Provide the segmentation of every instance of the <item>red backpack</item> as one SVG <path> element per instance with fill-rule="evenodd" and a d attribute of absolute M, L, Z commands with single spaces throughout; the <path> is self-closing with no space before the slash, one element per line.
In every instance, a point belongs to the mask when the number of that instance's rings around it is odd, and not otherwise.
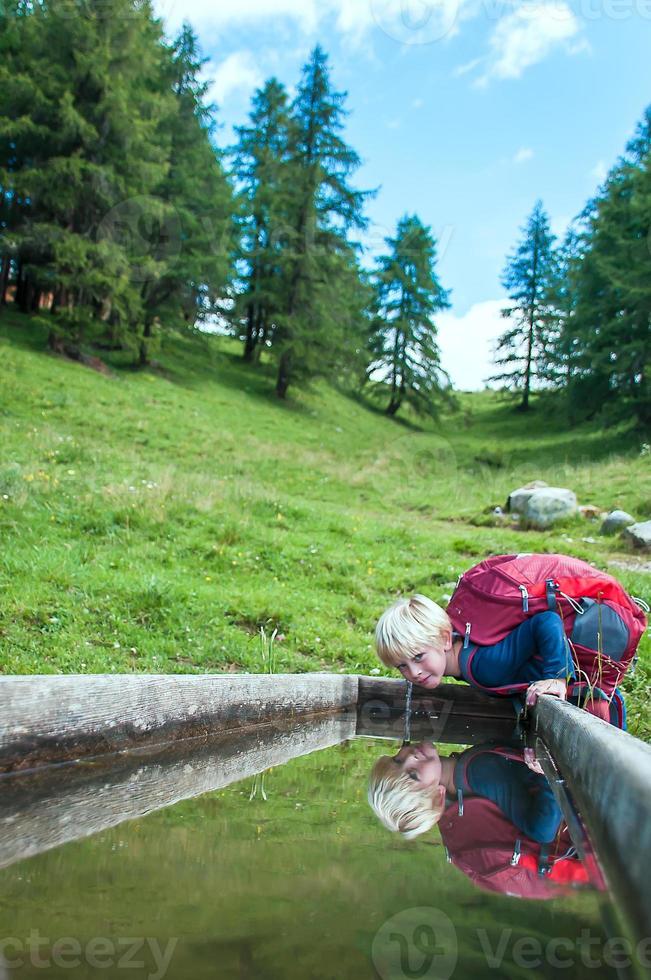
<path fill-rule="evenodd" d="M 561 615 L 576 669 L 576 680 L 571 686 L 567 696 L 588 696 L 592 712 L 606 718 L 618 685 L 634 659 L 639 641 L 647 626 L 646 604 L 629 596 L 617 579 L 581 560 L 557 554 L 522 554 L 491 557 L 473 567 L 460 578 L 447 610 L 454 629 L 464 637 L 464 648 L 474 644 L 484 646 L 496 644 L 529 617 L 550 609 Z M 527 684 L 491 689 L 492 693 L 509 695 L 523 691 Z M 472 653 L 467 661 L 471 672 Z"/>
<path fill-rule="evenodd" d="M 549 845 L 542 845 L 523 835 L 504 815 L 497 805 L 483 797 L 466 797 L 461 808 L 456 802 L 445 810 L 438 824 L 449 861 L 453 864 L 478 886 L 486 890 L 522 898 L 542 900 L 557 897 L 573 889 L 591 886 L 603 890 L 605 885 L 595 858 L 588 850 L 584 862 L 577 857 L 566 825 L 562 824 L 553 842 Z"/>

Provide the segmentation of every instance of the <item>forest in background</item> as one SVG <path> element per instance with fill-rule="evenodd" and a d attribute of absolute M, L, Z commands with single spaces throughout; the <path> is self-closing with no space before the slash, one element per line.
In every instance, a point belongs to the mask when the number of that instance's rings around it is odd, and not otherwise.
<path fill-rule="evenodd" d="M 262 356 L 273 364 L 275 393 L 280 397 L 320 376 L 357 390 L 375 391 L 389 416 L 408 403 L 419 414 L 437 414 L 454 396 L 440 359 L 435 318 L 451 299 L 437 272 L 437 241 L 418 215 L 403 215 L 382 256 L 369 256 L 362 246 L 367 201 L 375 191 L 355 186 L 360 157 L 345 140 L 346 95 L 333 87 L 327 54 L 317 45 L 305 65 L 294 98 L 272 77 L 254 94 L 249 118 L 231 148 L 217 145 L 218 108 L 208 103 L 199 42 L 188 24 L 170 41 L 147 0 L 8 0 L 0 15 L 0 311 L 9 301 L 46 322 L 49 348 L 74 358 L 86 351 L 126 350 L 141 367 L 151 361 L 164 334 L 214 324 L 241 340 L 244 359 L 256 363 Z M 516 391 L 523 411 L 536 387 L 558 391 L 559 407 L 571 417 L 635 418 L 642 426 L 651 420 L 649 361 L 651 345 L 651 108 L 621 156 L 560 244 L 553 238 L 542 202 L 536 204 L 506 265 L 503 280 L 509 298 L 492 381 Z"/>

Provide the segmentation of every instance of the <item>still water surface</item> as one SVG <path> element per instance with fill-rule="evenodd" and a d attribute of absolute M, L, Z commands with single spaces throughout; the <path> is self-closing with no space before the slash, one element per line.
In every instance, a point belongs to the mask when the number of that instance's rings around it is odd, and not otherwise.
<path fill-rule="evenodd" d="M 438 827 L 410 843 L 388 833 L 371 813 L 366 800 L 368 773 L 379 755 L 397 750 L 390 742 L 353 738 L 275 766 L 261 776 L 248 775 L 268 750 L 269 730 L 236 741 L 225 739 L 211 748 L 176 750 L 171 761 L 123 754 L 117 772 L 91 763 L 40 776 L 19 776 L 1 779 L 0 910 L 3 916 L 0 978 L 150 977 L 159 980 L 236 980 L 332 980 L 515 977 L 618 977 L 607 940 L 617 933 L 605 894 L 587 888 L 554 900 L 520 899 L 480 888 L 448 858 Z M 169 800 L 238 778 L 247 778 L 165 807 Z M 134 820 L 125 817 L 154 807 L 164 807 Z"/>

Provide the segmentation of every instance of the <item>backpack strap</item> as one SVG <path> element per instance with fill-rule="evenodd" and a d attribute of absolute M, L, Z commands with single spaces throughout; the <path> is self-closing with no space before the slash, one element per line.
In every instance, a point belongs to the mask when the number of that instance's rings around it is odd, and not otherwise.
<path fill-rule="evenodd" d="M 538 862 L 538 876 L 543 877 L 550 874 L 551 870 L 551 863 L 549 858 L 550 850 L 550 844 L 545 844 L 541 846 Z"/>
<path fill-rule="evenodd" d="M 513 696 L 524 693 L 529 688 L 529 683 L 525 682 L 493 687 L 489 687 L 481 684 L 476 678 L 472 670 L 472 663 L 479 648 L 475 646 L 468 652 L 462 650 L 460 658 L 460 665 L 462 674 L 465 680 L 478 689 L 495 695 L 506 696 Z"/>
<path fill-rule="evenodd" d="M 545 581 L 546 593 L 546 597 L 549 611 L 558 611 L 557 594 L 556 596 L 557 586 L 553 579 L 549 579 Z"/>
<path fill-rule="evenodd" d="M 516 866 L 520 863 L 521 853 L 521 839 L 516 839 L 514 848 L 510 863 L 512 867 Z"/>

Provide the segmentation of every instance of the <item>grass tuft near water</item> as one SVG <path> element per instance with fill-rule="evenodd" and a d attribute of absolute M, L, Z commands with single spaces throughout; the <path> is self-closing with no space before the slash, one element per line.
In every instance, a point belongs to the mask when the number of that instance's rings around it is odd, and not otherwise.
<path fill-rule="evenodd" d="M 596 524 L 579 518 L 549 532 L 523 531 L 502 523 L 492 512 L 513 488 L 536 478 L 576 490 L 581 503 L 628 510 L 640 520 L 651 518 L 651 462 L 643 436 L 625 425 L 605 430 L 595 424 L 572 429 L 558 409 L 540 399 L 527 417 L 514 413 L 510 402 L 491 392 L 461 395 L 461 411 L 433 423 L 386 419 L 378 408 L 322 384 L 284 404 L 274 399 L 271 373 L 242 365 L 237 344 L 211 336 L 168 338 L 156 368 L 138 373 L 111 355 L 112 378 L 47 354 L 42 325 L 10 310 L 0 315 L 0 589 L 0 670 L 4 672 L 143 672 L 268 671 L 270 653 L 275 672 L 324 670 L 366 672 L 378 666 L 372 648 L 372 627 L 385 605 L 400 593 L 419 590 L 444 603 L 460 573 L 489 552 L 565 551 L 616 573 L 631 593 L 651 598 L 651 559 L 632 553 L 620 539 L 601 538 Z M 650 736 L 651 643 L 644 637 L 637 674 L 626 681 L 632 731 Z"/>

